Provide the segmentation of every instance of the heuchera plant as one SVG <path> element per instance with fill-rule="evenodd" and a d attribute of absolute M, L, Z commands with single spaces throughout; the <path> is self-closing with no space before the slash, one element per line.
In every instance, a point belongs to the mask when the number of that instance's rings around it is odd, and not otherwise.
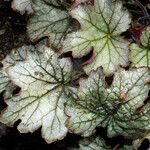
<path fill-rule="evenodd" d="M 27 32 L 31 41 L 37 43 L 34 45 L 25 45 L 13 50 L 2 62 L 3 66 L 0 72 L 0 92 L 4 92 L 3 96 L 7 107 L 1 113 L 0 118 L 0 122 L 12 127 L 16 121 L 21 120 L 18 126 L 18 130 L 22 133 L 33 132 L 41 127 L 41 134 L 48 144 L 64 138 L 68 132 L 80 135 L 87 138 L 80 141 L 79 148 L 71 148 L 69 149 L 92 150 L 110 150 L 112 149 L 100 136 L 94 135 L 97 127 L 104 127 L 107 131 L 107 136 L 111 138 L 119 135 L 136 141 L 132 145 L 125 145 L 120 149 L 137 149 L 141 140 L 150 133 L 150 105 L 149 100 L 150 68 L 150 25 L 143 27 L 138 42 L 132 41 L 124 37 L 122 33 L 128 30 L 131 24 L 132 18 L 127 9 L 123 5 L 124 2 L 120 0 L 74 0 L 71 4 L 61 0 L 14 0 L 11 7 L 22 14 L 26 13 L 30 15 L 27 27 Z M 90 54 L 93 55 L 84 62 L 82 58 Z M 111 76 L 111 82 L 105 79 Z M 39 40 L 45 37 L 48 38 L 45 40 Z M 16 89 L 19 89 L 16 94 Z"/>

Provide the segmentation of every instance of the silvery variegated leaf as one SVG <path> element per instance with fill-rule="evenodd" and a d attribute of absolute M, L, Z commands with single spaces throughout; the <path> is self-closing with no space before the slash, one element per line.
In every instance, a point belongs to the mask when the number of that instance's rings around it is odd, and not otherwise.
<path fill-rule="evenodd" d="M 49 143 L 63 138 L 67 133 L 67 129 L 65 124 L 67 117 L 64 111 L 64 104 L 66 101 L 66 94 L 69 88 L 68 83 L 72 75 L 72 66 L 71 62 L 69 58 L 65 58 L 59 59 L 57 54 L 53 52 L 50 48 L 42 46 L 36 47 L 38 49 L 34 51 L 29 49 L 31 48 L 27 46 L 22 48 L 22 50 L 26 55 L 25 59 L 21 61 L 17 61 L 12 65 L 6 68 L 6 71 L 8 76 L 14 84 L 20 87 L 21 91 L 15 95 L 13 95 L 5 101 L 8 105 L 6 109 L 1 113 L 0 120 L 3 123 L 9 126 L 13 126 L 16 121 L 20 119 L 21 121 L 18 126 L 18 130 L 22 133 L 33 132 L 41 127 L 41 133 L 43 138 Z M 42 47 L 42 53 L 40 50 Z"/>
<path fill-rule="evenodd" d="M 96 72 L 92 72 L 87 79 L 81 79 L 79 88 L 77 93 L 72 93 L 73 97 L 69 99 L 66 109 L 67 113 L 70 117 L 67 122 L 67 126 L 72 133 L 80 134 L 85 137 L 89 136 L 95 132 L 95 127 L 102 127 L 107 128 L 107 133 L 108 137 L 114 137 L 112 136 L 122 135 L 128 138 L 137 138 L 138 136 L 150 131 L 150 104 L 148 103 L 145 104 L 145 100 L 147 99 L 149 90 L 148 81 L 149 83 L 150 77 L 149 70 L 145 68 L 141 68 L 139 69 L 135 69 L 127 71 L 120 69 L 115 73 L 113 81 L 111 86 L 107 87 L 104 80 L 104 76 L 100 68 Z"/>
<path fill-rule="evenodd" d="M 46 37 L 48 37 L 50 41 L 52 47 L 56 48 L 60 48 L 60 42 L 66 31 L 68 30 L 69 24 L 67 10 L 62 8 L 56 0 L 32 0 L 32 7 L 34 11 L 34 15 L 31 17 L 27 26 L 27 31 L 31 41 L 36 41 L 41 38 Z"/>
<path fill-rule="evenodd" d="M 78 20 L 81 26 L 81 27 L 78 31 L 74 32 L 71 33 L 67 35 L 63 42 L 63 47 L 62 52 L 66 52 L 71 51 L 74 57 L 81 57 L 89 53 L 91 49 L 92 48 L 93 48 L 95 56 L 94 60 L 89 64 L 84 67 L 85 71 L 88 73 L 92 70 L 96 70 L 97 68 L 101 66 L 104 68 L 104 73 L 109 74 L 117 70 L 119 66 L 120 65 L 124 66 L 128 64 L 128 48 L 129 42 L 123 38 L 120 34 L 125 31 L 129 28 L 130 20 L 129 14 L 128 11 L 124 9 L 121 1 L 103 0 L 95 0 L 94 5 L 85 3 L 72 8 L 70 12 L 70 15 L 74 18 Z"/>

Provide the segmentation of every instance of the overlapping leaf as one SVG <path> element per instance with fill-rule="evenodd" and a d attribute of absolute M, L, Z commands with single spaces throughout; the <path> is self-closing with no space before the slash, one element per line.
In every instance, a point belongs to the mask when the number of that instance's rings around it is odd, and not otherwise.
<path fill-rule="evenodd" d="M 60 41 L 62 38 L 65 32 L 67 31 L 69 24 L 68 18 L 67 11 L 60 6 L 59 5 L 56 0 L 32 0 L 32 5 L 34 12 L 34 14 L 29 21 L 27 29 L 29 36 L 32 41 L 35 41 L 41 38 L 46 36 L 49 37 L 51 43 L 53 47 L 58 48 L 60 47 Z"/>
<path fill-rule="evenodd" d="M 71 132 L 83 135 L 84 136 L 88 136 L 92 134 L 95 130 L 95 128 L 99 126 L 107 128 L 107 133 L 110 138 L 117 135 L 121 135 L 125 136 L 129 138 L 134 138 L 137 136 L 150 131 L 150 106 L 148 102 L 145 106 L 144 102 L 148 96 L 149 88 L 147 84 L 146 84 L 150 79 L 149 71 L 146 69 L 139 69 L 135 70 L 127 71 L 121 69 L 114 75 L 114 80 L 111 87 L 107 88 L 103 79 L 104 77 L 100 69 L 91 73 L 88 79 L 83 79 L 80 83 L 80 87 L 78 91 L 78 95 L 74 94 L 73 98 L 68 103 L 67 112 L 70 117 L 67 125 Z"/>
<path fill-rule="evenodd" d="M 73 51 L 72 52 L 74 57 L 80 57 L 86 55 L 91 50 L 92 46 L 96 55 L 96 56 L 92 63 L 89 63 L 91 64 L 85 66 L 85 72 L 89 72 L 94 69 L 95 70 L 100 66 L 104 67 L 104 72 L 109 74 L 113 72 L 117 69 L 119 65 L 127 65 L 128 61 L 128 42 L 120 36 L 120 34 L 128 29 L 130 21 L 128 12 L 122 8 L 122 4 L 120 1 L 116 1 L 112 2 L 112 0 L 95 0 L 94 2 L 94 6 L 92 5 L 85 4 L 79 5 L 76 7 L 72 9 L 70 13 L 72 17 L 78 20 L 81 25 L 81 28 L 76 32 L 67 35 L 66 39 L 63 43 L 63 52 Z"/>
<path fill-rule="evenodd" d="M 139 45 L 134 43 L 130 45 L 130 50 L 131 50 L 129 54 L 129 58 L 132 63 L 132 66 L 135 67 L 141 67 L 145 66 L 146 67 L 150 67 L 150 26 L 149 26 L 147 27 L 146 27 L 142 33 L 141 38 L 140 36 L 141 45 Z"/>
<path fill-rule="evenodd" d="M 70 60 L 67 58 L 59 59 L 57 55 L 49 48 L 45 46 L 41 46 L 35 51 L 30 51 L 27 47 L 21 52 L 26 51 L 26 59 L 23 61 L 17 61 L 14 65 L 7 68 L 7 72 L 9 77 L 15 84 L 21 88 L 20 94 L 10 96 L 10 98 L 6 100 L 8 107 L 3 111 L 1 116 L 0 121 L 7 125 L 12 126 L 17 120 L 21 119 L 21 123 L 18 126 L 19 131 L 23 133 L 32 132 L 42 126 L 42 135 L 48 143 L 50 143 L 58 139 L 62 139 L 67 133 L 67 129 L 65 126 L 65 122 L 67 117 L 64 112 L 64 104 L 66 100 L 65 94 L 67 91 L 67 84 L 70 79 L 72 71 L 72 66 Z"/>

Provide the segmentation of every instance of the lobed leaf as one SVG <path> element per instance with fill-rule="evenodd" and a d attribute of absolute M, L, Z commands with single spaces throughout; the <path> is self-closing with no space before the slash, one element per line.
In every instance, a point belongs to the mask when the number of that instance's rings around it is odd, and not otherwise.
<path fill-rule="evenodd" d="M 150 131 L 150 107 L 149 103 L 145 104 L 145 101 L 148 96 L 149 88 L 146 83 L 150 80 L 149 70 L 144 68 L 135 70 L 125 71 L 121 69 L 115 73 L 114 78 L 112 85 L 107 89 L 102 72 L 100 69 L 95 72 L 91 73 L 88 79 L 82 79 L 80 82 L 80 86 L 77 94 L 73 93 L 73 98 L 68 101 L 67 106 L 67 113 L 70 117 L 67 122 L 67 126 L 71 132 L 79 134 L 83 136 L 89 136 L 95 132 L 95 128 L 100 126 L 101 127 L 107 128 L 107 133 L 109 137 L 117 136 L 118 135 L 122 135 L 129 138 L 135 138 L 138 136 Z"/>
<path fill-rule="evenodd" d="M 33 132 L 37 129 L 41 127 L 42 133 L 42 137 L 49 143 L 61 139 L 66 135 L 67 131 L 65 124 L 67 117 L 64 111 L 64 104 L 66 101 L 66 94 L 68 90 L 68 83 L 70 79 L 72 72 L 72 64 L 68 58 L 59 59 L 57 55 L 49 48 L 45 46 L 39 46 L 36 51 L 30 51 L 26 46 L 26 59 L 22 61 L 19 61 L 13 65 L 7 68 L 7 72 L 9 77 L 15 84 L 21 88 L 21 92 L 16 95 L 11 95 L 6 101 L 8 106 L 2 113 L 0 117 L 0 121 L 9 126 L 13 126 L 16 121 L 20 119 L 21 121 L 18 126 L 18 130 L 22 133 Z"/>
<path fill-rule="evenodd" d="M 93 47 L 96 54 L 96 56 L 93 62 L 89 64 L 84 67 L 85 71 L 88 73 L 92 70 L 96 70 L 97 68 L 101 66 L 104 68 L 104 73 L 109 74 L 117 70 L 119 65 L 127 65 L 128 63 L 128 46 L 129 42 L 121 37 L 120 34 L 125 31 L 129 28 L 130 20 L 129 15 L 127 11 L 123 9 L 122 5 L 123 4 L 119 1 L 112 2 L 112 0 L 95 0 L 94 3 L 94 7 L 93 5 L 83 4 L 79 5 L 71 10 L 70 13 L 72 17 L 78 20 L 81 26 L 81 28 L 77 31 L 67 35 L 65 40 L 63 42 L 63 52 L 73 51 L 72 52 L 74 57 L 81 57 L 89 53 L 89 52 L 92 46 Z"/>

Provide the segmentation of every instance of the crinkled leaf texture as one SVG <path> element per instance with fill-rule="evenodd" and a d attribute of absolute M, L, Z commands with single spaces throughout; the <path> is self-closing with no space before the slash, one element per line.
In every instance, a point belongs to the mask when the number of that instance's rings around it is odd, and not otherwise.
<path fill-rule="evenodd" d="M 31 0 L 13 0 L 12 5 L 11 4 L 12 9 L 13 9 L 20 12 L 22 15 L 26 12 L 28 13 L 26 14 L 33 14 L 34 11 L 33 10 L 31 4 Z"/>
<path fill-rule="evenodd" d="M 127 71 L 121 69 L 115 73 L 113 82 L 111 86 L 107 88 L 104 80 L 104 76 L 100 68 L 95 72 L 91 73 L 88 79 L 82 79 L 80 82 L 80 86 L 78 90 L 78 94 L 73 94 L 73 98 L 67 102 L 67 113 L 70 117 L 67 122 L 67 126 L 70 130 L 70 132 L 80 134 L 83 136 L 89 136 L 94 133 L 96 127 L 102 127 L 107 128 L 107 133 L 110 138 L 117 135 L 121 135 L 125 136 L 129 138 L 135 138 L 140 135 L 146 132 L 150 132 L 150 104 L 148 103 L 144 105 L 144 101 L 148 97 L 149 88 L 146 83 L 150 80 L 149 70 L 144 68 Z"/>
<path fill-rule="evenodd" d="M 105 144 L 104 140 L 98 137 L 94 136 L 93 137 L 87 138 L 84 139 L 79 142 L 79 148 L 72 148 L 69 150 L 111 150 L 111 148 Z"/>
<path fill-rule="evenodd" d="M 70 13 L 72 17 L 78 20 L 81 25 L 81 28 L 76 32 L 71 32 L 73 33 L 67 35 L 66 39 L 63 42 L 63 52 L 73 51 L 72 52 L 74 57 L 80 57 L 86 55 L 91 50 L 92 46 L 96 54 L 96 56 L 92 63 L 89 64 L 84 67 L 85 70 L 88 74 L 92 69 L 96 70 L 97 68 L 101 66 L 104 68 L 104 72 L 108 74 L 112 73 L 113 72 L 117 69 L 119 65 L 127 65 L 128 61 L 128 46 L 129 42 L 124 39 L 120 36 L 120 34 L 128 29 L 130 22 L 129 15 L 127 11 L 122 8 L 122 4 L 120 1 L 112 2 L 112 0 L 95 0 L 94 3 L 94 7 L 93 5 L 83 4 L 79 5 L 71 10 Z"/>
<path fill-rule="evenodd" d="M 31 40 L 34 41 L 35 41 L 43 37 L 49 37 L 51 45 L 56 48 L 59 48 L 60 46 L 60 42 L 64 34 L 67 30 L 69 26 L 67 11 L 59 6 L 55 0 L 32 0 L 32 6 L 34 11 L 34 15 L 30 19 L 27 27 L 27 31 Z"/>
<path fill-rule="evenodd" d="M 149 26 L 145 28 L 142 33 L 141 38 L 140 36 L 141 45 L 136 44 L 134 43 L 130 45 L 130 49 L 129 58 L 132 63 L 132 66 L 135 67 L 141 67 L 145 66 L 146 67 L 150 67 L 150 26 Z"/>
<path fill-rule="evenodd" d="M 4 123 L 9 126 L 13 126 L 16 121 L 20 119 L 21 123 L 18 126 L 18 130 L 22 133 L 32 132 L 41 127 L 42 127 L 42 137 L 49 143 L 58 140 L 56 139 L 61 139 L 66 135 L 67 131 L 65 124 L 67 117 L 64 111 L 64 104 L 66 101 L 66 94 L 69 88 L 67 84 L 71 78 L 72 70 L 72 65 L 70 59 L 66 58 L 59 59 L 57 55 L 50 48 L 41 45 L 34 51 L 29 50 L 27 46 L 21 53 L 26 53 L 26 59 L 23 61 L 18 61 L 11 66 L 8 67 L 6 71 L 7 71 L 9 77 L 15 84 L 21 88 L 21 92 L 16 95 L 12 95 L 5 100 L 8 106 L 2 113 L 0 117 L 0 121 Z M 8 58 L 9 62 L 11 60 Z"/>

